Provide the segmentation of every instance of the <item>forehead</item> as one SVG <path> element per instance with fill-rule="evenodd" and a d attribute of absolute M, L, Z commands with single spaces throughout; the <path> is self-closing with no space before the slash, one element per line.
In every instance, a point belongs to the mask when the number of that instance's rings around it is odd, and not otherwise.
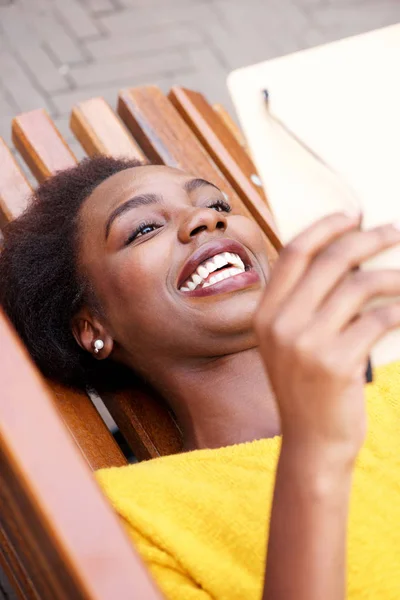
<path fill-rule="evenodd" d="M 122 202 L 138 194 L 148 193 L 161 194 L 168 197 L 169 193 L 174 193 L 178 189 L 182 189 L 185 182 L 194 177 L 177 169 L 159 165 L 152 165 L 150 166 L 134 167 L 120 172 L 110 177 L 99 185 L 86 200 L 82 208 L 81 214 L 84 218 L 88 213 L 92 216 L 108 213 Z"/>

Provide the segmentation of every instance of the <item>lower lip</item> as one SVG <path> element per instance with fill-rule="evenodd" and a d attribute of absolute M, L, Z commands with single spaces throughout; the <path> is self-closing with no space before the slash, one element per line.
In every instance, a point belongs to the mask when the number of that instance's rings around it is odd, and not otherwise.
<path fill-rule="evenodd" d="M 251 270 L 230 277 L 207 287 L 198 288 L 190 292 L 183 292 L 184 295 L 190 297 L 203 297 L 232 292 L 252 286 L 260 282 L 260 278 L 258 274 L 254 269 L 249 269 Z"/>

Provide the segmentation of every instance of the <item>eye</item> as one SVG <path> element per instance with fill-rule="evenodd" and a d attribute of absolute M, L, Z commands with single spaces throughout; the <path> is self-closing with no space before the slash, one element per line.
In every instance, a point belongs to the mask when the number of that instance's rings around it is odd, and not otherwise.
<path fill-rule="evenodd" d="M 147 235 L 153 231 L 161 227 L 162 226 L 158 224 L 153 222 L 143 222 L 136 227 L 131 233 L 127 239 L 124 245 L 127 246 L 133 242 L 136 238 Z"/>
<path fill-rule="evenodd" d="M 215 201 L 214 201 L 206 207 L 216 210 L 218 212 L 225 212 L 229 213 L 232 209 L 228 202 L 225 201 L 225 200 L 219 199 Z"/>

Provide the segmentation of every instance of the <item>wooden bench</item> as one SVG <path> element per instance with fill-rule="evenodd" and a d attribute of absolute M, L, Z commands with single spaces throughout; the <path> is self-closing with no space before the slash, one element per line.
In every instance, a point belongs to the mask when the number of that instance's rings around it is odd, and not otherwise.
<path fill-rule="evenodd" d="M 106 502 L 89 475 L 90 469 L 124 465 L 127 461 L 88 395 L 42 380 L 30 363 L 4 316 L 0 312 L 0 378 L 4 392 L 0 396 L 0 560 L 20 598 L 141 598 L 150 600 L 158 595 Z M 150 86 L 120 91 L 118 102 L 119 118 L 102 98 L 95 98 L 73 107 L 71 118 L 71 129 L 89 156 L 101 153 L 116 156 L 122 155 L 180 168 L 213 182 L 229 195 L 231 202 L 258 222 L 266 235 L 266 242 L 271 262 L 275 260 L 280 244 L 265 196 L 255 182 L 255 169 L 236 125 L 221 108 L 215 110 L 202 95 L 182 88 L 173 88 L 167 98 L 157 87 Z M 132 451 L 140 460 L 181 451 L 181 436 L 173 417 L 159 397 L 151 389 L 128 389 L 114 394 L 98 392 Z M 39 183 L 57 171 L 75 165 L 76 158 L 43 109 L 16 116 L 12 123 L 12 136 L 15 147 Z M 0 138 L 0 229 L 22 212 L 27 205 L 31 188 L 10 151 Z"/>

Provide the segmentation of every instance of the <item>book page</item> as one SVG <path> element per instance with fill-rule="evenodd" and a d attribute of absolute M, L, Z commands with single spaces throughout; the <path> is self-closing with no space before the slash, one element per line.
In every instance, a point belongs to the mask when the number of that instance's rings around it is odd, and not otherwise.
<path fill-rule="evenodd" d="M 400 221 L 400 56 L 400 24 L 377 31 L 358 36 L 235 71 L 230 75 L 228 84 L 241 124 L 267 195 L 282 239 L 284 243 L 320 217 L 335 211 L 353 210 L 360 206 L 363 213 L 363 227 L 368 228 L 388 222 Z M 373 353 L 373 364 L 384 364 L 400 358 L 400 331 L 394 331 L 378 344 Z M 400 268 L 400 247 L 380 255 L 368 263 L 365 268 Z M 262 89 L 268 89 L 270 99 L 267 107 Z M 309 148 L 322 159 L 318 161 L 305 147 Z"/>

